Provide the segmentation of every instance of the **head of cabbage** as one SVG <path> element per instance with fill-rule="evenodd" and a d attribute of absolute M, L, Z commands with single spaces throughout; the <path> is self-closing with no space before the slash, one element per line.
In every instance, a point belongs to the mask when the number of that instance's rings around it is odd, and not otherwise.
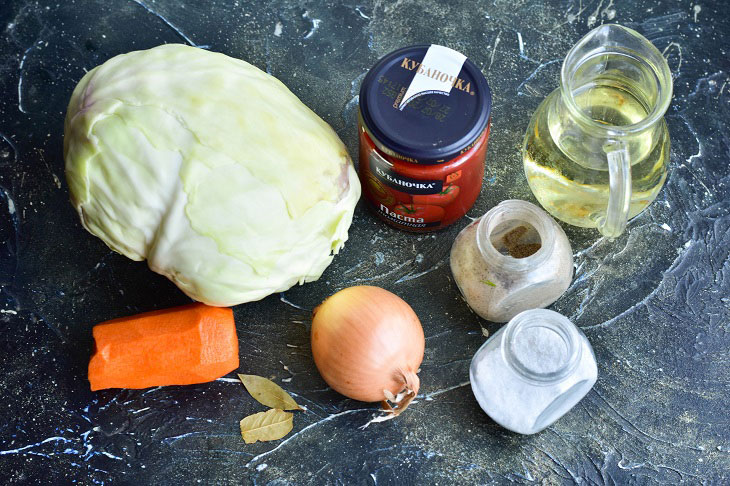
<path fill-rule="evenodd" d="M 72 94 L 65 122 L 64 156 L 71 199 L 86 229 L 103 240 L 112 249 L 134 260 L 147 260 L 150 268 L 174 281 L 189 297 L 212 305 L 227 306 L 260 299 L 272 293 L 318 278 L 345 242 L 361 187 L 345 147 L 332 129 L 275 78 L 245 62 L 221 54 L 183 45 L 166 45 L 116 56 L 84 75 Z"/>

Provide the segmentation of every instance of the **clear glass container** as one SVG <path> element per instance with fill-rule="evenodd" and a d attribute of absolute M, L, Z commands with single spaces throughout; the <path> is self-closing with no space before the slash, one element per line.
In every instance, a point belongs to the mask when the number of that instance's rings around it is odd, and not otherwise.
<path fill-rule="evenodd" d="M 651 42 L 633 30 L 614 24 L 605 24 L 591 31 L 569 51 L 562 66 L 560 86 L 543 101 L 532 116 L 523 143 L 523 165 L 530 188 L 542 206 L 555 217 L 573 225 L 596 228 L 605 236 L 612 238 L 623 233 L 627 220 L 642 212 L 655 198 L 666 180 L 670 151 L 669 133 L 663 117 L 670 103 L 672 92 L 671 72 L 666 60 Z"/>
<path fill-rule="evenodd" d="M 597 366 L 595 356 L 591 346 L 584 334 L 564 316 L 556 312 L 543 309 L 534 309 L 520 313 L 483 344 L 472 360 L 470 368 L 471 387 L 480 406 L 495 422 L 508 429 L 521 434 L 535 434 L 552 424 L 566 413 L 585 396 L 597 380 Z"/>
<path fill-rule="evenodd" d="M 546 212 L 529 202 L 518 200 L 508 200 L 502 202 L 462 230 L 454 241 L 451 251 L 450 262 L 452 273 L 459 289 L 468 304 L 480 317 L 495 322 L 506 322 L 524 310 L 541 308 L 551 304 L 563 294 L 570 284 L 573 273 L 573 258 L 571 246 L 563 230 Z"/>

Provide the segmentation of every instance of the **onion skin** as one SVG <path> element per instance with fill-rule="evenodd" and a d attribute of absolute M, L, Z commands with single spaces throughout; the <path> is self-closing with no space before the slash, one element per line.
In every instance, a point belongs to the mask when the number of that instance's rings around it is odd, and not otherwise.
<path fill-rule="evenodd" d="M 379 287 L 365 286 L 354 286 L 340 291 L 330 297 L 314 310 L 311 334 L 312 353 L 319 372 L 330 387 L 349 398 L 366 402 L 383 401 L 399 394 L 405 391 L 407 398 L 402 410 L 417 393 L 420 383 L 416 373 L 423 359 L 425 347 L 425 337 L 418 317 L 409 305 L 397 296 Z"/>

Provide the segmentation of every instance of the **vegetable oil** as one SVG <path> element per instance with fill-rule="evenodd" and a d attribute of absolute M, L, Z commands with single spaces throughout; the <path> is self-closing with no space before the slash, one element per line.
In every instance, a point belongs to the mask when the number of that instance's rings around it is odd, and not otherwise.
<path fill-rule="evenodd" d="M 554 216 L 570 224 L 585 227 L 595 227 L 597 218 L 605 213 L 609 196 L 609 177 L 607 165 L 591 163 L 591 159 L 579 158 L 580 150 L 574 145 L 582 143 L 580 137 L 566 135 L 561 124 L 561 116 L 550 116 L 549 106 L 553 97 L 560 96 L 560 90 L 556 90 L 541 105 L 529 128 L 524 142 L 523 159 L 526 176 L 531 189 L 543 207 Z M 639 156 L 631 161 L 632 189 L 629 218 L 636 216 L 654 200 L 663 185 L 666 177 L 669 154 L 669 138 L 666 125 L 662 119 L 660 130 L 649 130 L 636 136 L 633 143 Z M 623 87 L 610 84 L 607 80 L 600 80 L 595 85 L 587 86 L 573 95 L 579 107 L 595 121 L 610 126 L 624 126 L 638 123 L 649 115 L 646 105 Z M 561 140 L 561 148 L 555 140 Z"/>
<path fill-rule="evenodd" d="M 554 216 L 572 225 L 597 228 L 603 235 L 614 238 L 623 232 L 627 220 L 637 215 L 655 199 L 666 178 L 670 144 L 668 131 L 663 116 L 670 103 L 672 90 L 671 73 L 663 56 L 649 41 L 633 30 L 614 24 L 606 24 L 591 31 L 570 50 L 562 64 L 560 86 L 543 101 L 533 115 L 525 135 L 522 154 L 525 172 L 531 189 L 542 206 Z"/>

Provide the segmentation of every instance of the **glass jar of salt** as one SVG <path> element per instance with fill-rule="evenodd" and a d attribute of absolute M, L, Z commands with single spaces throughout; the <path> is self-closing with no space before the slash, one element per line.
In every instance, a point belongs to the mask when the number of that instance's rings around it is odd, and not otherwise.
<path fill-rule="evenodd" d="M 529 202 L 518 200 L 505 200 L 462 230 L 454 241 L 450 256 L 451 269 L 458 288 L 468 304 L 480 317 L 495 322 L 506 322 L 524 310 L 546 307 L 559 298 L 569 286 L 573 276 L 573 258 L 571 246 L 564 231 L 546 212 Z"/>
<path fill-rule="evenodd" d="M 521 312 L 483 344 L 474 356 L 470 368 L 471 388 L 481 407 L 495 422 L 508 429 L 521 434 L 534 434 L 549 426 L 566 413 L 586 395 L 597 380 L 597 366 L 592 347 L 583 333 L 563 315 L 543 308 Z"/>

